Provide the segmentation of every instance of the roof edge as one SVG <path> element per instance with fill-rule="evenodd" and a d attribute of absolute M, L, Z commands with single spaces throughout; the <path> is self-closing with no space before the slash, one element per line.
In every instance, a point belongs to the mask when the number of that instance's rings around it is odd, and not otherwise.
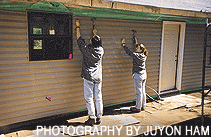
<path fill-rule="evenodd" d="M 82 5 L 77 5 L 67 4 L 56 2 L 44 1 L 40 1 L 36 3 L 18 2 L 17 1 L 0 0 L 0 9 L 14 10 L 18 11 L 33 10 L 47 11 L 58 12 L 72 13 L 74 17 L 75 16 L 93 17 L 106 18 L 121 19 L 138 20 L 159 21 L 176 21 L 185 22 L 188 24 L 205 24 L 205 17 L 195 17 L 185 16 L 175 15 L 165 14 L 155 13 L 135 11 L 119 9 L 97 7 Z"/>
<path fill-rule="evenodd" d="M 207 18 L 211 18 L 211 12 L 204 12 L 187 10 L 175 9 L 168 8 L 154 7 L 156 6 L 140 5 L 127 3 L 107 1 L 103 0 L 43 0 L 42 1 L 52 2 L 56 2 L 61 3 L 66 6 L 67 5 L 71 7 L 73 7 L 79 5 L 94 7 L 104 8 L 115 9 L 133 11 L 144 12 L 162 14 L 179 16 L 194 17 Z M 26 2 L 29 3 L 36 3 L 38 2 L 42 0 L 39 0 L 5 0 L 8 1 Z"/>

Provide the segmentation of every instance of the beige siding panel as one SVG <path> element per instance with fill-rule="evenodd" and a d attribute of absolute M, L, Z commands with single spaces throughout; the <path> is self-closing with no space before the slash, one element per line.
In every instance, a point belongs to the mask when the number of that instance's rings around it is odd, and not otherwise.
<path fill-rule="evenodd" d="M 0 65 L 4 65 L 17 64 L 23 64 L 28 63 L 28 60 L 26 59 L 19 59 L 17 62 L 17 59 L 12 58 L 15 60 L 11 60 L 7 59 L 6 61 L 0 61 Z"/>
<path fill-rule="evenodd" d="M 0 58 L 8 58 L 6 59 L 10 58 L 14 58 L 14 54 L 10 54 L 12 53 L 8 54 L 0 54 Z M 28 56 L 28 54 L 26 53 L 22 53 L 18 54 L 15 54 L 15 57 L 18 58 L 27 58 Z"/>
<path fill-rule="evenodd" d="M 82 86 L 83 82 L 82 80 L 76 83 L 66 83 L 58 84 L 43 86 L 38 86 L 22 88 L 12 89 L 5 90 L 1 92 L 0 97 L 5 100 L 6 100 L 6 96 L 14 95 L 13 100 L 18 99 L 14 97 L 16 96 L 15 95 L 31 93 L 42 92 L 42 91 L 47 93 L 48 91 L 48 93 L 52 91 L 53 90 L 59 91 L 62 90 L 67 91 L 66 90 L 78 91 L 78 93 L 80 88 L 80 91 L 82 87 L 81 84 Z M 79 88 L 78 90 L 77 88 Z M 62 89 L 61 88 L 62 86 Z"/>
<path fill-rule="evenodd" d="M 77 104 L 76 103 L 72 103 L 67 105 L 68 106 L 72 106 L 74 107 L 63 109 L 57 109 L 59 110 L 52 109 L 52 111 L 45 112 L 41 113 L 36 113 L 36 110 L 33 110 L 35 113 L 31 115 L 29 115 L 26 111 L 26 115 L 22 115 L 18 117 L 9 119 L 10 120 L 6 119 L 1 121 L 1 124 L 4 125 L 8 125 L 8 123 L 16 123 L 25 121 L 29 120 L 36 119 L 44 117 L 52 116 L 54 114 L 63 114 L 71 111 L 72 112 L 79 110 L 81 110 L 85 109 L 84 104 L 83 105 L 77 106 Z M 16 113 L 12 114 L 14 115 L 18 114 Z"/>
<path fill-rule="evenodd" d="M 3 18 L 1 19 L 11 19 L 9 20 L 15 19 L 17 19 L 20 20 L 18 19 L 26 21 L 26 19 L 25 12 L 17 11 L 12 12 L 10 11 L 4 10 L 0 10 L 0 14 Z"/>
<path fill-rule="evenodd" d="M 9 48 L 2 48 L 1 47 L 0 52 L 27 52 L 29 50 L 26 48 L 13 48 L 7 47 Z"/>
<path fill-rule="evenodd" d="M 69 91 L 74 89 L 74 91 L 73 93 L 69 93 L 70 96 L 74 96 L 77 97 L 83 93 L 81 90 L 81 86 L 80 88 L 79 84 L 84 84 L 81 82 L 80 81 L 78 85 L 72 85 L 71 83 L 71 88 L 56 89 L 52 89 L 48 91 L 43 91 L 29 92 L 21 93 L 23 94 L 18 93 L 15 92 L 15 93 L 11 95 L 7 95 L 0 97 L 1 99 L 1 103 L 7 102 L 7 104 L 6 106 L 2 106 L 3 108 L 9 105 L 9 106 L 13 106 L 9 103 L 11 102 L 15 102 L 16 101 L 20 103 L 23 104 L 25 104 L 28 102 L 30 104 L 30 102 L 27 101 L 29 101 L 31 100 L 32 102 L 43 101 L 47 101 L 45 97 L 50 95 L 48 94 L 51 93 L 51 96 L 52 100 L 58 100 L 56 99 L 60 96 L 64 96 L 66 98 Z M 19 96 L 19 97 L 18 98 L 22 101 L 17 101 L 17 96 Z M 17 106 L 17 104 L 12 104 L 15 106 Z M 25 96 L 20 96 L 20 95 L 24 94 L 23 95 Z M 35 101 L 32 101 L 33 98 L 34 100 Z M 35 100 L 36 98 L 38 100 Z M 29 100 L 27 99 L 31 99 L 30 100 Z"/>
<path fill-rule="evenodd" d="M 14 15 L 1 15 L 5 13 L 6 12 L 2 13 L 4 12 L 0 12 L 0 19 L 9 20 L 14 21 L 12 20 L 18 21 L 16 20 L 21 21 L 27 22 L 26 21 L 26 19 L 25 14 L 20 14 L 18 15 L 20 16 Z M 19 15 L 24 15 L 22 16 Z"/>
<path fill-rule="evenodd" d="M 182 86 L 182 90 L 197 88 L 202 86 L 202 73 L 203 57 L 204 37 L 204 32 L 205 30 L 204 25 L 187 25 L 186 30 L 185 44 L 184 55 L 183 67 Z M 206 84 L 211 85 L 211 79 L 210 81 L 211 74 L 211 70 L 210 69 L 206 69 Z M 207 63 L 209 60 L 209 53 L 207 53 Z"/>
<path fill-rule="evenodd" d="M 66 83 L 70 83 L 74 78 L 74 82 L 77 82 L 81 80 L 82 79 L 78 77 L 76 78 L 72 77 L 70 78 L 66 77 L 64 78 L 57 78 L 53 79 L 41 80 L 35 80 L 24 82 L 18 82 L 11 84 L 11 83 L 3 85 L 4 86 L 0 86 L 0 90 L 12 89 L 19 88 L 29 87 L 38 86 L 49 84 L 49 85 L 51 84 Z"/>
<path fill-rule="evenodd" d="M 69 111 L 75 111 L 73 110 L 75 109 L 71 110 L 70 107 L 71 105 L 72 107 L 74 103 L 74 107 L 76 107 L 82 105 L 82 104 L 85 105 L 84 99 L 83 101 L 78 100 L 76 104 L 76 102 L 76 100 L 72 100 L 74 101 L 75 101 L 75 102 L 71 103 L 66 103 L 66 102 L 63 104 L 55 104 L 51 106 L 52 105 L 48 105 L 48 107 L 44 107 L 41 105 L 40 104 L 38 108 L 31 109 L 27 109 L 23 111 L 18 111 L 11 113 L 13 115 L 3 114 L 1 116 L 2 120 L 8 119 L 15 118 L 23 116 L 29 116 L 31 115 L 43 113 L 55 111 L 61 111 L 61 110 L 69 108 Z M 32 104 L 31 107 L 36 105 Z M 59 102 L 61 101 L 56 101 Z M 23 109 L 23 106 L 22 107 Z"/>
<path fill-rule="evenodd" d="M 3 65 L 0 69 L 0 71 L 16 70 L 22 70 L 26 69 L 24 70 L 29 69 L 29 70 L 36 69 L 40 69 L 55 68 L 59 67 L 60 68 L 73 67 L 75 68 L 81 66 L 81 64 L 72 64 L 68 62 L 70 62 L 69 60 L 65 60 L 63 61 L 59 61 L 55 63 L 54 62 L 53 60 L 51 63 L 46 64 L 45 61 L 39 62 L 33 61 L 35 62 L 30 62 L 26 64 L 16 65 L 17 66 L 12 65 L 6 66 L 8 67 L 3 67 Z M 75 56 L 73 60 L 75 61 Z M 71 59 L 72 63 L 73 61 Z"/>
<path fill-rule="evenodd" d="M 13 34 L 19 34 L 23 35 L 27 33 L 27 29 L 13 28 L 8 28 L 4 27 L 6 28 L 1 28 L 0 32 L 3 33 L 7 33 L 15 35 Z"/>
<path fill-rule="evenodd" d="M 56 79 L 61 78 L 68 78 L 70 74 L 73 77 L 78 77 L 77 73 L 71 72 L 73 73 L 65 73 L 65 71 L 63 70 L 64 72 L 58 73 L 57 71 L 55 75 L 55 73 L 51 73 L 47 72 L 50 74 L 46 75 L 41 75 L 43 74 L 39 75 L 40 74 L 34 75 L 23 76 L 21 77 L 22 76 L 17 77 L 13 77 L 9 79 L 0 80 L 0 83 L 11 83 L 22 82 L 26 82 L 40 80 Z M 59 75 L 56 75 L 57 74 Z"/>
<path fill-rule="evenodd" d="M 28 58 L 22 58 L 24 59 L 19 59 L 19 61 L 15 61 L 18 59 L 11 60 L 13 59 L 7 60 L 9 61 L 5 60 L 6 61 L 0 61 L 0 65 L 8 65 L 17 64 L 22 65 L 20 64 L 25 64 L 32 63 L 28 61 Z M 71 60 L 72 62 L 75 61 L 80 61 L 83 59 L 75 57 L 73 57 L 75 58 Z M 5 50 L 9 51 L 11 50 L 7 49 Z M 45 61 L 43 62 L 46 62 L 47 63 L 47 61 Z M 66 60 L 70 61 L 67 59 L 66 59 Z M 37 63 L 35 62 L 34 62 L 35 64 Z M 52 61 L 49 61 L 48 62 L 50 62 Z"/>
<path fill-rule="evenodd" d="M 53 96 L 54 99 L 52 101 L 48 101 L 48 100 L 43 98 L 42 100 L 39 98 L 36 99 L 39 101 L 35 102 L 31 102 L 34 100 L 26 100 L 22 99 L 23 101 L 21 103 L 14 101 L 10 103 L 6 104 L 7 107 L 2 108 L 0 114 L 1 115 L 6 115 L 8 113 L 13 113 L 17 112 L 24 111 L 32 109 L 36 109 L 42 107 L 42 108 L 50 106 L 54 106 L 68 104 L 76 102 L 80 102 L 80 100 L 83 104 L 85 103 L 84 99 L 83 94 L 78 94 L 81 95 L 76 98 L 74 94 L 72 95 L 68 93 L 66 94 L 62 94 L 62 97 L 61 95 Z M 15 103 L 17 103 L 17 105 L 11 105 Z M 71 106 L 67 106 L 66 108 L 70 107 Z M 12 108 L 10 109 L 8 109 L 8 107 Z M 22 103 L 24 102 L 25 104 Z M 79 103 L 78 105 L 80 105 Z M 70 99 L 71 98 L 73 99 Z M 28 105 L 25 105 L 26 104 Z"/>
<path fill-rule="evenodd" d="M 0 39 L 12 39 L 10 40 L 17 39 L 26 39 L 26 36 L 24 35 L 19 35 L 21 34 L 16 35 L 12 34 L 13 35 L 9 35 L 1 34 L 0 37 Z M 4 33 L 5 33 L 5 32 L 4 31 Z"/>
<path fill-rule="evenodd" d="M 145 44 L 145 45 L 149 51 L 149 56 L 146 63 L 147 67 L 147 71 L 148 75 L 147 84 L 148 85 L 156 90 L 157 90 L 158 84 L 159 59 L 161 32 L 161 23 L 142 21 L 119 20 L 105 19 L 97 19 L 96 25 L 98 29 L 99 34 L 102 38 L 105 51 L 105 54 L 103 62 L 104 67 L 103 74 L 111 73 L 108 77 L 108 80 L 104 75 L 103 85 L 108 82 L 116 82 L 124 84 L 128 87 L 124 94 L 121 93 L 121 98 L 128 98 L 128 93 L 133 96 L 129 99 L 135 99 L 135 96 L 133 86 L 133 80 L 131 75 L 132 65 L 132 59 L 125 53 L 124 49 L 120 46 L 122 37 L 125 37 L 126 41 L 126 45 L 133 51 L 132 44 L 132 31 L 130 30 L 136 29 L 138 33 L 136 35 L 139 41 Z M 122 88 L 117 83 L 118 87 L 103 88 L 105 102 L 107 102 L 107 98 L 115 102 L 112 96 L 107 97 L 108 91 L 113 95 L 112 89 L 116 89 L 114 91 Z M 119 64 L 120 69 L 114 71 L 115 73 L 122 72 L 116 77 L 112 78 L 110 75 L 113 75 L 112 68 L 110 68 L 111 64 Z M 151 89 L 146 89 L 147 93 L 152 95 L 156 95 Z M 126 73 L 120 77 L 121 73 Z M 129 78 L 123 78 L 127 76 Z M 117 80 L 121 78 L 121 81 Z M 103 29 L 105 31 L 100 31 Z M 110 67 L 105 67 L 108 65 Z M 124 90 L 124 88 L 121 89 Z"/>
<path fill-rule="evenodd" d="M 29 78 L 28 79 L 34 80 L 35 76 L 35 75 L 42 74 L 46 74 L 50 73 L 55 74 L 53 73 L 57 74 L 58 73 L 71 71 L 72 72 L 76 72 L 82 69 L 77 67 L 75 68 L 73 68 L 65 67 L 60 69 L 56 68 L 42 69 L 36 69 L 32 70 L 34 69 L 26 70 L 12 70 L 8 71 L 11 73 L 4 73 L 0 75 L 2 77 L 7 77 L 22 76 L 27 76 L 27 74 Z M 74 73 L 73 75 L 75 75 Z M 41 77 L 40 79 L 42 79 Z"/>
<path fill-rule="evenodd" d="M 0 21 L 0 25 L 6 27 L 20 27 L 28 25 L 25 23 L 27 22 L 17 22 L 13 23 L 15 22 L 5 21 Z"/>
<path fill-rule="evenodd" d="M 77 50 L 74 54 L 74 59 L 70 60 L 46 61 L 38 61 L 28 62 L 27 24 L 26 15 L 25 13 L 19 14 L 14 13 L 16 12 L 10 12 L 5 14 L 1 11 L 0 15 L 3 17 L 0 21 L 1 30 L 0 33 L 2 33 L 0 40 L 1 46 L 0 50 L 1 54 L 0 59 L 1 68 L 0 69 L 1 73 L 0 86 L 0 98 L 1 102 L 0 109 L 5 111 L 0 112 L 0 125 L 6 125 L 14 123 L 42 117 L 56 115 L 84 109 L 86 108 L 85 101 L 83 95 L 83 81 L 80 77 L 82 56 L 78 49 L 78 47 L 74 46 L 74 50 Z M 48 101 L 45 96 L 50 96 L 52 99 L 52 101 Z M 14 14 L 17 18 L 12 18 Z"/>
<path fill-rule="evenodd" d="M 25 12 L 18 13 L 10 11 L 0 11 L 0 15 L 2 18 L 0 21 L 0 25 L 2 29 L 0 33 L 2 33 L 0 40 L 0 66 L 0 78 L 0 109 L 5 111 L 0 112 L 0 124 L 5 125 L 38 118 L 66 113 L 86 109 L 85 100 L 83 94 L 83 79 L 80 77 L 81 73 L 82 55 L 78 48 L 75 34 L 75 29 L 73 29 L 73 60 L 37 61 L 28 61 L 27 25 L 26 14 Z M 105 19 L 97 18 L 96 25 L 98 32 L 102 39 L 105 52 L 103 59 L 103 86 L 102 88 L 104 105 L 108 105 L 128 101 L 135 99 L 134 86 L 134 82 L 131 75 L 132 71 L 132 59 L 125 52 L 121 45 L 121 38 L 125 36 L 127 45 L 133 51 L 132 40 L 132 29 L 136 29 L 138 31 L 137 35 L 139 42 L 143 42 L 149 51 L 149 56 L 147 60 L 147 72 L 148 74 L 147 85 L 157 90 L 158 85 L 159 65 L 159 60 L 161 37 L 161 23 L 144 21 L 121 20 L 113 19 Z M 73 28 L 75 28 L 75 19 L 79 18 L 81 22 L 81 33 L 86 42 L 88 43 L 91 36 L 92 23 L 90 18 L 80 17 L 73 17 Z M 147 93 L 154 95 L 152 90 L 146 89 Z M 52 97 L 52 101 L 47 101 L 46 96 Z"/>
<path fill-rule="evenodd" d="M 25 40 L 26 41 L 20 40 L 22 41 L 13 42 L 15 41 L 1 41 L 0 46 L 23 46 L 27 46 L 27 41 Z M 1 48 L 3 47 L 0 47 Z"/>

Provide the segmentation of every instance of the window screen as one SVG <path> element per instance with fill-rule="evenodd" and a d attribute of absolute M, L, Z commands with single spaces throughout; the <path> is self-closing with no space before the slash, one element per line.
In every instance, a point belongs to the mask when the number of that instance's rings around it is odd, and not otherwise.
<path fill-rule="evenodd" d="M 69 59 L 69 55 L 72 54 L 72 15 L 70 14 L 47 13 L 39 12 L 28 12 L 28 17 L 29 45 L 29 59 L 30 61 L 49 60 L 54 60 Z"/>

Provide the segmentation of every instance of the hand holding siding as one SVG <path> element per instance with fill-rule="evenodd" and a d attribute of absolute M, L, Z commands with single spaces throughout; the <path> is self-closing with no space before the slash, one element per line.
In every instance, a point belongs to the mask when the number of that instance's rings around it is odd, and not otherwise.
<path fill-rule="evenodd" d="M 125 38 L 122 38 L 122 44 L 121 44 L 124 48 L 125 44 Z"/>
<path fill-rule="evenodd" d="M 78 40 L 81 36 L 80 31 L 80 23 L 78 19 L 76 21 L 76 36 Z"/>

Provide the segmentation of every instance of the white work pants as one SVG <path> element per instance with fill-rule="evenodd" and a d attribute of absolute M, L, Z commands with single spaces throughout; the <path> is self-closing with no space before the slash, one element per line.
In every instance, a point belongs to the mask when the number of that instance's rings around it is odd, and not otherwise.
<path fill-rule="evenodd" d="M 134 87 L 136 95 L 136 107 L 137 109 L 141 109 L 141 108 L 146 106 L 146 99 L 145 86 L 146 80 L 144 80 L 134 79 Z"/>
<path fill-rule="evenodd" d="M 87 111 L 88 109 L 88 114 L 90 117 L 91 118 L 95 118 L 95 107 L 96 105 L 97 114 L 97 118 L 100 118 L 102 116 L 103 112 L 103 107 L 102 94 L 101 90 L 102 84 L 102 82 L 94 82 L 84 79 L 84 96 L 86 101 Z M 95 97 L 95 103 L 94 105 L 94 100 L 93 100 Z"/>

